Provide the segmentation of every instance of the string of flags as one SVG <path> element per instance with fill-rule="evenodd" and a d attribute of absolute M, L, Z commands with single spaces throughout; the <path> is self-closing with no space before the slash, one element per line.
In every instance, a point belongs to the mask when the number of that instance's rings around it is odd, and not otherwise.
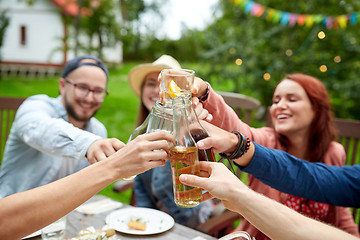
<path fill-rule="evenodd" d="M 320 14 L 301 14 L 282 11 L 264 6 L 255 2 L 251 0 L 232 0 L 236 6 L 240 6 L 245 12 L 257 17 L 261 17 L 267 20 L 275 23 L 279 23 L 285 26 L 287 25 L 292 26 L 298 25 L 299 26 L 311 27 L 315 24 L 323 24 L 326 28 L 330 29 L 347 28 L 348 24 L 357 25 L 360 12 L 355 12 L 351 14 L 334 16 L 328 16 Z"/>

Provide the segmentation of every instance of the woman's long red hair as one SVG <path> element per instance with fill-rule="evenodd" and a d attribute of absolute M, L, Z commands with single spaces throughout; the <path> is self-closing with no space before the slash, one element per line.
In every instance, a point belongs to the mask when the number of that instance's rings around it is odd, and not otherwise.
<path fill-rule="evenodd" d="M 296 82 L 302 86 L 310 100 L 312 104 L 313 109 L 315 113 L 314 118 L 311 124 L 310 129 L 308 143 L 308 150 L 306 154 L 308 160 L 312 162 L 322 162 L 331 142 L 335 139 L 335 128 L 333 123 L 330 100 L 327 91 L 325 87 L 320 80 L 314 77 L 299 73 L 289 74 L 283 79 L 288 79 Z M 285 142 L 281 141 L 285 143 L 285 147 L 287 147 L 286 140 Z"/>

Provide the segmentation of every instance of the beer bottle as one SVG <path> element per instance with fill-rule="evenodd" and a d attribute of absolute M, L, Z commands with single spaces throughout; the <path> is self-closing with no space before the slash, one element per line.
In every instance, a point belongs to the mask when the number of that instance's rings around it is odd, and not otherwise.
<path fill-rule="evenodd" d="M 192 137 L 189 128 L 188 117 L 185 104 L 184 97 L 180 96 L 172 98 L 173 118 L 173 133 L 175 137 L 175 144 L 169 151 L 172 174 L 174 198 L 176 204 L 181 207 L 194 207 L 201 203 L 202 197 L 202 193 L 201 189 L 182 184 L 179 180 L 179 176 L 182 174 L 190 174 L 199 175 L 200 173 L 198 154 L 195 141 Z"/>
<path fill-rule="evenodd" d="M 154 132 L 159 130 L 163 130 L 167 131 L 171 133 L 173 128 L 172 123 L 172 107 L 169 105 L 165 106 L 165 104 L 164 104 L 159 101 L 157 101 L 153 107 L 150 113 L 141 125 L 136 128 L 130 136 L 128 142 L 129 142 L 134 139 L 141 134 Z"/>
<path fill-rule="evenodd" d="M 191 95 L 186 95 L 185 98 L 185 104 L 187 109 L 189 122 L 189 126 L 190 132 L 195 142 L 197 142 L 209 136 L 207 132 L 200 123 L 197 115 L 193 107 Z M 211 148 L 209 149 L 198 149 L 199 161 L 206 161 L 215 162 L 215 158 L 214 156 L 213 149 Z"/>
<path fill-rule="evenodd" d="M 143 134 L 146 133 L 147 128 L 149 123 L 150 115 L 152 114 L 149 114 L 142 124 L 136 128 L 135 129 L 130 136 L 128 140 L 128 142 L 132 141 L 133 140 L 138 136 Z"/>

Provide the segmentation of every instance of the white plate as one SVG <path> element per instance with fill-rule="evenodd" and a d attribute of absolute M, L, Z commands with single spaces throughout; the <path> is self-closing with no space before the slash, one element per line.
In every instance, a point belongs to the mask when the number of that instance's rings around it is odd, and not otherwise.
<path fill-rule="evenodd" d="M 27 236 L 22 238 L 22 239 L 26 239 L 41 235 L 41 232 L 43 231 L 39 230 Z"/>
<path fill-rule="evenodd" d="M 175 223 L 174 219 L 169 215 L 163 212 L 156 210 L 148 208 L 137 208 L 134 207 L 130 208 L 126 208 L 114 211 L 107 216 L 105 220 L 107 225 L 116 230 L 123 233 L 138 235 L 146 235 L 155 234 L 167 231 L 173 227 Z M 141 222 L 146 223 L 146 230 L 144 231 L 131 229 L 127 226 L 131 219 L 135 220 L 140 219 Z"/>

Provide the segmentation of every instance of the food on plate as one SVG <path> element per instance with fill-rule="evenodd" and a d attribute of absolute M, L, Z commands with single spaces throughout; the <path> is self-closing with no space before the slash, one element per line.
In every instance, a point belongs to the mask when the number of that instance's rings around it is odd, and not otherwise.
<path fill-rule="evenodd" d="M 145 231 L 146 229 L 146 223 L 141 222 L 140 219 L 136 219 L 135 222 L 132 218 L 128 224 L 128 227 L 131 229 L 139 230 L 141 231 Z"/>
<path fill-rule="evenodd" d="M 115 234 L 115 230 L 114 229 L 98 230 L 100 229 L 95 230 L 92 226 L 91 228 L 87 229 L 81 231 L 79 235 L 73 238 L 67 239 L 62 239 L 65 240 L 117 240 L 117 238 Z"/>

